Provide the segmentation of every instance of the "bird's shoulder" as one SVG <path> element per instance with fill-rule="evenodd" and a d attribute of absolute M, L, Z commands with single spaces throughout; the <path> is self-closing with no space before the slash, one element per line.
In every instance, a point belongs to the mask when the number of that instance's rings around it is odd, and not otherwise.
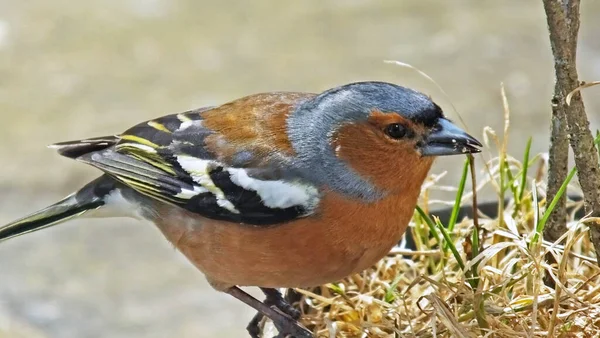
<path fill-rule="evenodd" d="M 288 136 L 287 127 L 287 118 L 300 103 L 315 96 L 315 94 L 294 92 L 273 92 L 250 95 L 219 106 L 202 108 L 177 114 L 172 114 L 141 123 L 122 133 L 120 143 L 126 143 L 139 137 L 161 146 L 178 146 L 182 152 L 202 158 L 212 158 L 238 166 L 251 166 L 284 156 L 294 156 L 294 151 Z"/>

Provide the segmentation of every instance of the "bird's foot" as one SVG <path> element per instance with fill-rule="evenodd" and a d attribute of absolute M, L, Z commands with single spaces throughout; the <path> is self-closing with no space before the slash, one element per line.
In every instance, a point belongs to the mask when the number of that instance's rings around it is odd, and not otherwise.
<path fill-rule="evenodd" d="M 279 334 L 273 338 L 312 338 L 313 336 L 312 332 L 300 325 L 297 320 L 295 320 L 289 317 L 284 317 L 284 320 L 273 320 L 273 323 L 279 333 Z"/>
<path fill-rule="evenodd" d="M 227 293 L 241 300 L 247 304 L 253 307 L 259 312 L 251 321 L 247 327 L 248 332 L 252 338 L 260 338 L 261 331 L 260 327 L 260 323 L 265 316 L 271 319 L 275 327 L 280 332 L 275 338 L 284 338 L 288 337 L 297 338 L 313 338 L 312 333 L 301 325 L 297 320 L 300 316 L 300 312 L 287 303 L 276 289 L 261 289 L 267 297 L 264 303 L 257 300 L 237 287 L 233 287 L 227 290 Z"/>
<path fill-rule="evenodd" d="M 264 316 L 261 312 L 257 312 L 247 326 L 246 329 L 249 334 L 251 338 L 262 338 L 260 337 L 261 331 L 260 324 L 264 317 Z"/>
<path fill-rule="evenodd" d="M 272 321 L 279 333 L 275 338 L 281 338 L 292 337 L 297 338 L 312 337 L 313 335 L 308 330 L 301 326 L 297 321 L 301 316 L 301 312 L 286 301 L 278 290 L 270 288 L 261 288 L 266 297 L 264 303 L 270 307 L 274 307 L 289 317 L 289 320 L 279 321 Z"/>
<path fill-rule="evenodd" d="M 269 306 L 274 306 L 282 312 L 291 317 L 292 319 L 297 320 L 301 317 L 301 312 L 286 301 L 278 290 L 270 288 L 261 288 L 266 297 L 264 303 Z"/>
<path fill-rule="evenodd" d="M 282 314 L 282 319 L 274 320 L 272 318 L 273 324 L 279 333 L 279 334 L 273 338 L 284 338 L 288 337 L 297 338 L 308 338 L 313 337 L 312 333 L 298 323 L 297 320 L 286 314 Z M 260 324 L 264 317 L 262 313 L 258 312 L 249 323 L 246 329 L 252 338 L 261 338 L 261 329 Z M 277 309 L 275 310 L 279 312 L 284 312 Z"/>

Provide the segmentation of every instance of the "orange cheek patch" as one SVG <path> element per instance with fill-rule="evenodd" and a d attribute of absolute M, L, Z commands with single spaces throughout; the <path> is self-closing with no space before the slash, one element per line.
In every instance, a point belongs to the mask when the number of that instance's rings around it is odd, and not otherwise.
<path fill-rule="evenodd" d="M 390 190 L 405 189 L 414 181 L 419 187 L 431 166 L 433 159 L 428 157 L 422 157 L 417 153 L 413 141 L 398 141 L 390 142 L 380 130 L 371 123 L 349 124 L 341 127 L 333 137 L 332 146 L 337 157 L 344 161 L 354 170 L 382 190 Z M 394 122 L 400 122 L 397 118 Z"/>

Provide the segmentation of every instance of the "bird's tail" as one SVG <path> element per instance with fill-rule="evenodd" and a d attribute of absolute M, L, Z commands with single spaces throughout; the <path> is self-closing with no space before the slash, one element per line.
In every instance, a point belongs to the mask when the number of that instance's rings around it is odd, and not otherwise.
<path fill-rule="evenodd" d="M 91 182 L 78 191 L 70 195 L 58 202 L 21 219 L 15 221 L 4 226 L 0 227 L 0 241 L 6 240 L 14 237 L 46 228 L 61 223 L 78 216 L 82 215 L 88 211 L 97 209 L 105 205 L 105 197 L 116 188 L 115 186 L 116 182 L 110 177 L 104 175 Z"/>

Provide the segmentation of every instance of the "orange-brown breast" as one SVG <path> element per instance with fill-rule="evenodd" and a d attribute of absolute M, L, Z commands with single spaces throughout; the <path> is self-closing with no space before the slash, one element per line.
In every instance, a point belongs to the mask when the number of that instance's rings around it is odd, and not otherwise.
<path fill-rule="evenodd" d="M 209 281 L 220 290 L 235 285 L 274 287 L 291 287 L 312 286 L 335 281 L 367 268 L 383 257 L 400 239 L 412 215 L 419 189 L 391 196 L 374 203 L 366 204 L 331 193 L 325 194 L 318 214 L 302 219 L 270 228 L 262 228 L 205 219 L 179 208 L 163 205 L 159 209 L 160 218 L 154 221 L 169 240 L 196 266 L 205 273 Z"/>

